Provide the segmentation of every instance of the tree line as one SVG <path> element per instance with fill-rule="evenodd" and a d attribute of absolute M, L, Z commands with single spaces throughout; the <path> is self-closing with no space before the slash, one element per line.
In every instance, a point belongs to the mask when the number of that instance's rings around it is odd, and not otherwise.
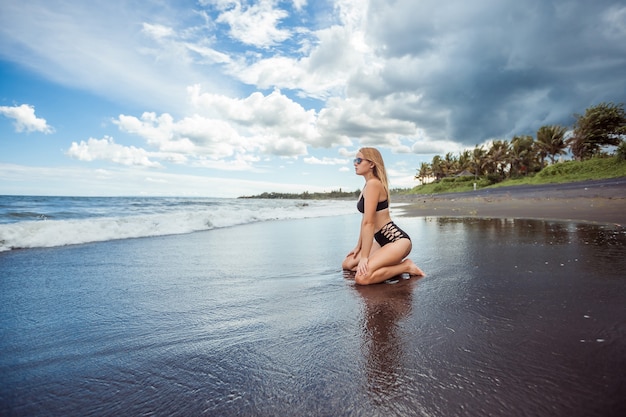
<path fill-rule="evenodd" d="M 610 155 L 607 150 L 610 145 L 616 147 L 612 153 L 621 160 L 626 160 L 626 115 L 624 104 L 602 103 L 587 109 L 584 115 L 575 114 L 575 123 L 569 134 L 567 127 L 556 125 L 541 126 L 536 133 L 536 138 L 529 135 L 516 136 L 509 140 L 494 140 L 489 147 L 475 145 L 474 150 L 466 150 L 456 155 L 450 152 L 444 156 L 436 155 L 430 163 L 422 163 L 415 177 L 423 184 L 430 179 L 437 181 L 443 178 L 458 176 L 473 176 L 477 178 L 486 178 L 495 183 L 510 178 L 515 178 L 537 173 L 550 163 L 555 163 L 560 156 L 569 152 L 573 159 L 583 161 L 594 157 Z"/>
<path fill-rule="evenodd" d="M 315 192 L 311 193 L 307 191 L 300 193 L 288 193 L 266 192 L 257 195 L 237 197 L 243 199 L 296 199 L 309 200 L 332 199 L 341 199 L 358 197 L 360 194 L 360 190 L 352 191 L 343 191 L 342 188 L 328 192 Z"/>

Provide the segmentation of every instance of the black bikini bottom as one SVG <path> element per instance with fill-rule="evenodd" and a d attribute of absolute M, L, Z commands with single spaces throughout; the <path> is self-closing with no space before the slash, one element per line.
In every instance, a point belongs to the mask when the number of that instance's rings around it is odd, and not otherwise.
<path fill-rule="evenodd" d="M 401 229 L 392 221 L 383 226 L 379 231 L 375 233 L 374 237 L 377 242 L 381 247 L 386 245 L 386 244 L 394 242 L 401 239 L 405 238 L 410 240 L 409 235 Z"/>

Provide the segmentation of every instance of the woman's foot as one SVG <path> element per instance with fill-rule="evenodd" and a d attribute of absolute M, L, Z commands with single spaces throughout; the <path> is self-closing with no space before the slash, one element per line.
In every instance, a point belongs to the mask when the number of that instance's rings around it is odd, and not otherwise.
<path fill-rule="evenodd" d="M 424 277 L 425 273 L 411 260 L 407 258 L 403 262 L 408 269 L 407 272 L 410 276 L 417 276 Z"/>

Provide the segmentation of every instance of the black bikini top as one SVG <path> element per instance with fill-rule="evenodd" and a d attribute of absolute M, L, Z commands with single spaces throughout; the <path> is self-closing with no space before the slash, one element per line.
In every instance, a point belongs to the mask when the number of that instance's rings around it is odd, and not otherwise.
<path fill-rule="evenodd" d="M 376 209 L 377 212 L 388 208 L 389 204 L 388 199 L 381 202 L 378 202 Z M 363 196 L 362 195 L 357 204 L 357 208 L 359 212 L 364 213 L 364 206 L 365 202 Z"/>

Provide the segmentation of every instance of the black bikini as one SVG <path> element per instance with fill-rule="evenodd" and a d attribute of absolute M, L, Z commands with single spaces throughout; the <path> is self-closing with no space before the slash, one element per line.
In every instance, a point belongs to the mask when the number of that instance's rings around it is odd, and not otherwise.
<path fill-rule="evenodd" d="M 398 240 L 405 238 L 410 240 L 409 235 L 401 229 L 392 221 L 382 227 L 379 231 L 374 234 L 374 237 L 377 243 L 382 247 L 389 243 L 395 242 Z"/>
<path fill-rule="evenodd" d="M 392 221 L 382 227 L 379 231 L 374 234 L 374 238 L 381 247 L 386 245 L 386 244 L 394 242 L 403 238 L 410 239 L 409 235 L 401 229 Z M 378 202 L 376 212 L 389 208 L 389 203 L 388 199 L 381 202 Z M 364 213 L 365 200 L 362 195 L 357 204 L 357 208 L 359 212 Z"/>
<path fill-rule="evenodd" d="M 377 212 L 388 208 L 389 204 L 388 200 L 385 200 L 381 202 L 378 202 L 376 210 Z M 363 195 L 361 197 L 357 204 L 357 208 L 359 212 L 364 213 L 364 204 L 365 204 Z"/>

